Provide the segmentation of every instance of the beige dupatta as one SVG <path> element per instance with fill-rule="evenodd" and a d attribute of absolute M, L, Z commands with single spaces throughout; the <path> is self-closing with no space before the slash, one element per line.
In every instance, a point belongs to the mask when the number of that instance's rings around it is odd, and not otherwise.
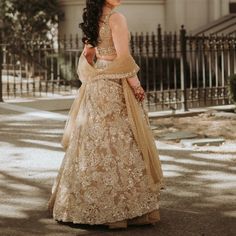
<path fill-rule="evenodd" d="M 106 78 L 113 79 L 122 79 L 122 83 L 129 121 L 136 141 L 141 151 L 152 190 L 155 191 L 159 190 L 163 183 L 163 175 L 158 153 L 153 135 L 149 125 L 148 119 L 142 107 L 142 104 L 138 103 L 126 79 L 134 76 L 138 72 L 139 68 L 133 59 L 131 55 L 121 57 L 114 60 L 105 68 L 101 69 L 97 69 L 88 63 L 84 55 L 82 53 L 79 61 L 78 72 L 83 85 L 80 87 L 79 92 L 72 105 L 69 114 L 65 127 L 64 134 L 62 140 L 62 145 L 66 151 L 69 144 L 71 135 L 76 126 L 76 118 L 85 94 L 85 89 L 88 83 L 101 78 L 102 79 Z"/>

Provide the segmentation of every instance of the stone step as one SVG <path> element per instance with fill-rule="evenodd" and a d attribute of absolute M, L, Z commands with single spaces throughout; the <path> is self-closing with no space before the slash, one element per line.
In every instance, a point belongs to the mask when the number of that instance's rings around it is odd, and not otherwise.
<path fill-rule="evenodd" d="M 223 138 L 205 138 L 201 139 L 182 139 L 180 143 L 185 147 L 200 146 L 218 146 L 222 145 L 225 141 L 225 139 Z"/>
<path fill-rule="evenodd" d="M 215 118 L 216 117 L 228 119 L 236 119 L 236 113 L 232 112 L 218 112 L 214 113 Z"/>
<path fill-rule="evenodd" d="M 161 138 L 161 140 L 167 140 L 172 141 L 170 140 L 175 140 L 190 139 L 198 137 L 198 135 L 188 131 L 175 131 L 177 132 L 172 132 L 164 134 Z"/>

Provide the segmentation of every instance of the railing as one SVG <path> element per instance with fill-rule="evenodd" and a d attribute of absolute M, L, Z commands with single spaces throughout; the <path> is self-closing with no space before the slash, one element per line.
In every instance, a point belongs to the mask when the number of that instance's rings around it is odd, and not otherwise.
<path fill-rule="evenodd" d="M 3 44 L 2 72 L 3 92 L 4 99 L 8 99 L 19 96 L 21 97 L 30 96 L 49 96 L 55 94 L 61 94 L 68 95 L 75 92 L 81 84 L 76 73 L 76 67 L 81 50 L 82 45 L 76 44 L 78 42 L 78 37 L 73 39 L 71 36 L 68 40 L 65 36 L 63 39 L 59 39 L 55 46 L 55 42 L 49 41 L 45 41 L 35 42 L 37 41 L 26 42 L 27 45 L 7 44 Z"/>
<path fill-rule="evenodd" d="M 220 36 L 205 37 L 204 35 L 197 37 L 186 35 L 186 30 L 182 27 L 179 34 L 173 33 L 162 33 L 159 26 L 157 32 L 150 34 L 131 34 L 131 51 L 141 69 L 139 73 L 139 77 L 146 91 L 149 110 L 184 109 L 214 105 L 228 104 L 227 81 L 228 76 L 236 73 L 236 41 L 234 37 Z M 3 55 L 2 62 L 2 74 L 3 98 L 8 99 L 19 96 L 48 96 L 54 94 L 70 94 L 75 93 L 81 84 L 76 73 L 78 59 L 82 49 L 82 44 L 78 36 L 73 37 L 67 37 L 59 38 L 58 42 L 26 42 L 27 45 L 9 45 L 5 43 L 2 44 Z"/>
<path fill-rule="evenodd" d="M 209 23 L 202 27 L 193 31 L 192 34 L 195 36 L 200 36 L 203 34 L 208 35 L 225 34 L 230 35 L 235 37 L 236 35 L 236 14 L 227 14 L 229 15 L 225 15 L 218 19 L 213 21 L 214 22 Z"/>
<path fill-rule="evenodd" d="M 186 110 L 189 108 L 228 104 L 229 102 L 227 88 L 228 83 L 227 78 L 230 75 L 236 73 L 236 38 L 225 36 L 216 36 L 206 37 L 203 35 L 199 37 L 187 36 L 186 31 L 182 26 L 179 35 L 172 33 L 166 33 L 162 34 L 160 26 L 156 33 L 148 34 L 136 34 L 131 36 L 131 44 L 132 52 L 141 68 L 139 75 L 142 79 L 142 83 L 146 90 L 148 97 L 148 102 L 149 108 L 153 110 L 176 109 L 182 109 Z"/>

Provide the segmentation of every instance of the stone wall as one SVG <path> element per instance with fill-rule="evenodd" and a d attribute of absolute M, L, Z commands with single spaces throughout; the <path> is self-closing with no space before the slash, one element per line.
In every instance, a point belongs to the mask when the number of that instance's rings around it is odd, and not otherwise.
<path fill-rule="evenodd" d="M 127 18 L 130 30 L 133 32 L 139 32 L 144 31 L 142 32 L 152 31 L 156 29 L 158 24 L 160 24 L 165 28 L 165 0 L 153 0 L 149 1 L 149 0 L 144 1 L 140 0 L 126 0 L 117 10 L 124 14 Z M 85 0 L 61 0 L 61 5 L 65 12 L 65 20 L 60 23 L 60 34 L 70 34 L 79 33 L 78 23 L 82 21 L 82 14 Z"/>
<path fill-rule="evenodd" d="M 130 30 L 133 32 L 151 32 L 156 30 L 158 24 L 161 24 L 163 30 L 170 31 L 178 31 L 183 23 L 189 31 L 194 30 L 229 13 L 229 2 L 236 2 L 236 0 L 125 0 L 121 6 L 116 10 L 123 13 L 127 18 Z M 59 30 L 61 34 L 70 34 L 81 33 L 77 25 L 82 21 L 81 15 L 82 16 L 85 0 L 59 0 L 65 12 L 65 20 L 60 23 Z"/>

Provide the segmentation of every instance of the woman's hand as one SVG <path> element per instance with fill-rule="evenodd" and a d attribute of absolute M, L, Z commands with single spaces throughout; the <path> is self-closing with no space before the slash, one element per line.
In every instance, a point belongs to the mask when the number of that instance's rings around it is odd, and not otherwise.
<path fill-rule="evenodd" d="M 131 87 L 137 100 L 140 102 L 142 102 L 144 100 L 145 96 L 145 92 L 141 85 L 136 85 L 138 86 Z"/>
<path fill-rule="evenodd" d="M 83 51 L 83 53 L 87 60 L 89 64 L 93 65 L 94 60 L 96 52 L 95 53 L 95 48 L 93 47 L 88 47 L 86 44 Z"/>
<path fill-rule="evenodd" d="M 141 85 L 139 80 L 137 76 L 136 77 L 128 78 L 127 80 L 129 84 L 132 89 L 135 96 L 138 101 L 141 102 L 144 100 L 145 96 L 145 92 Z"/>

